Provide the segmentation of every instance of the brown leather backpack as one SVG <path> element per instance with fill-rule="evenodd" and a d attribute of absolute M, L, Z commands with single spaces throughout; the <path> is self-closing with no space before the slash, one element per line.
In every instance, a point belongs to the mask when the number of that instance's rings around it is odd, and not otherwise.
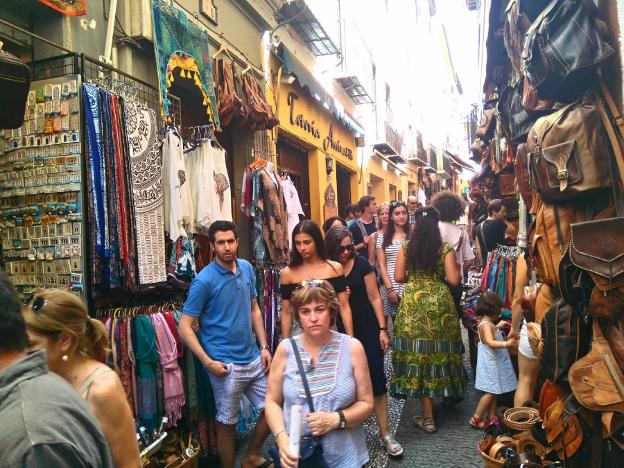
<path fill-rule="evenodd" d="M 543 200 L 552 203 L 560 203 L 584 197 L 594 191 L 607 188 L 611 186 L 608 162 L 609 146 L 608 138 L 603 125 L 593 96 L 587 96 L 562 108 L 550 115 L 540 118 L 529 132 L 528 139 L 530 181 L 533 187 L 541 196 Z"/>
<path fill-rule="evenodd" d="M 624 375 L 620 369 L 608 343 L 604 337 L 598 320 L 593 320 L 593 338 L 590 352 L 571 366 L 568 376 L 571 388 L 579 403 L 586 408 L 593 411 L 609 411 L 624 412 Z"/>
<path fill-rule="evenodd" d="M 496 127 L 496 117 L 494 108 L 490 108 L 485 110 L 484 111 L 475 133 L 477 137 L 481 138 L 483 140 L 489 140 L 493 135 L 494 131 Z"/>
<path fill-rule="evenodd" d="M 544 413 L 542 425 L 546 433 L 546 438 L 552 449 L 556 451 L 557 455 L 561 460 L 565 460 L 573 456 L 579 449 L 583 441 L 583 429 L 578 414 L 578 404 L 574 401 L 572 395 L 568 396 L 564 394 L 556 398 L 554 402 L 547 407 Z"/>

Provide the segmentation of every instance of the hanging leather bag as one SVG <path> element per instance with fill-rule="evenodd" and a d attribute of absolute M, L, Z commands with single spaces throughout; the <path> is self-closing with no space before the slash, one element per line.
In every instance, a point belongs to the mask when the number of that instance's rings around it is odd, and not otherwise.
<path fill-rule="evenodd" d="M 590 353 L 576 362 L 570 367 L 569 376 L 569 382 L 574 395 L 582 406 L 592 411 L 609 411 L 624 412 L 624 376 L 621 371 L 607 341 L 604 337 L 598 320 L 593 320 L 593 339 Z"/>
<path fill-rule="evenodd" d="M 607 25 L 600 19 L 598 9 L 588 0 L 553 0 L 536 19 L 526 33 L 522 56 L 522 71 L 529 81 L 530 85 L 536 88 L 543 98 L 560 98 L 564 100 L 578 96 L 579 92 L 589 87 L 590 80 L 598 66 L 613 54 L 614 50 L 608 42 Z"/>
<path fill-rule="evenodd" d="M 31 72 L 29 67 L 23 63 L 16 57 L 0 49 L 0 108 L 5 110 L 0 115 L 0 129 L 14 129 L 19 127 L 23 124 L 31 77 Z"/>
<path fill-rule="evenodd" d="M 555 399 L 555 401 L 547 407 L 544 413 L 542 425 L 545 431 L 547 440 L 551 448 L 556 451 L 557 455 L 560 460 L 566 460 L 572 457 L 579 449 L 583 441 L 583 429 L 578 414 L 580 408 L 578 404 L 574 399 L 573 395 L 561 395 Z"/>
<path fill-rule="evenodd" d="M 608 188 L 611 184 L 608 163 L 608 139 L 593 96 L 587 96 L 562 108 L 551 115 L 540 118 L 530 131 L 527 141 L 529 156 L 530 181 L 533 187 L 541 196 L 544 201 L 552 203 L 560 203 L 584 197 L 594 191 Z"/>
<path fill-rule="evenodd" d="M 541 363 L 540 370 L 540 375 L 554 383 L 568 382 L 568 372 L 572 364 L 588 352 L 591 338 L 590 326 L 585 324 L 567 303 L 562 298 L 552 304 L 541 323 L 542 331 L 543 349 L 540 359 Z"/>
<path fill-rule="evenodd" d="M 610 116 L 601 100 L 597 101 L 598 108 L 611 142 L 613 153 L 609 152 L 608 163 L 604 165 L 610 170 L 616 213 L 614 218 L 575 223 L 571 226 L 570 257 L 573 264 L 589 273 L 595 284 L 589 303 L 590 313 L 600 316 L 615 316 L 624 309 L 624 203 L 619 175 L 624 171 L 623 140 L 621 136 L 622 118 L 604 83 L 601 82 L 602 93 L 610 108 L 612 116 Z M 615 122 L 618 127 L 617 135 L 611 122 Z"/>
<path fill-rule="evenodd" d="M 494 108 L 484 110 L 480 121 L 476 130 L 476 136 L 483 140 L 489 140 L 493 135 L 494 131 L 496 127 L 496 117 Z"/>
<path fill-rule="evenodd" d="M 242 105 L 242 101 L 237 95 L 234 83 L 233 69 L 231 64 L 222 59 L 215 60 L 215 69 L 217 72 L 217 84 L 218 108 L 221 125 L 223 127 L 229 126 Z"/>
<path fill-rule="evenodd" d="M 499 180 L 500 194 L 503 196 L 508 196 L 515 195 L 516 191 L 516 184 L 515 175 L 512 173 L 499 174 Z"/>
<path fill-rule="evenodd" d="M 526 143 L 521 143 L 516 150 L 516 157 L 514 161 L 514 171 L 520 194 L 524 201 L 526 206 L 530 207 L 532 204 L 532 189 L 529 183 L 528 176 L 528 156 Z"/>

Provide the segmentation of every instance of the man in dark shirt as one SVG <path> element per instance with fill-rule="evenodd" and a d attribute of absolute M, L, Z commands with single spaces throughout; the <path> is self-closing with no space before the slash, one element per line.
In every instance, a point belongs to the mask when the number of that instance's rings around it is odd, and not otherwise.
<path fill-rule="evenodd" d="M 108 445 L 99 425 L 81 396 L 64 380 L 47 369 L 45 350 L 27 354 L 28 338 L 17 295 L 5 272 L 0 272 L 0 465 L 7 467 L 113 467 L 114 465 Z"/>
<path fill-rule="evenodd" d="M 356 252 L 364 258 L 368 260 L 368 243 L 371 235 L 377 230 L 374 216 L 375 216 L 377 209 L 377 204 L 374 196 L 367 195 L 362 197 L 359 202 L 360 209 L 362 213 L 361 217 L 350 225 L 349 229 L 352 235 Z"/>
<path fill-rule="evenodd" d="M 499 245 L 505 245 L 505 233 L 507 226 L 505 222 L 506 209 L 499 198 L 490 202 L 487 209 L 488 213 L 488 218 L 480 224 L 477 231 L 477 235 L 481 248 L 481 252 L 483 264 L 486 262 L 488 253 L 493 250 Z"/>

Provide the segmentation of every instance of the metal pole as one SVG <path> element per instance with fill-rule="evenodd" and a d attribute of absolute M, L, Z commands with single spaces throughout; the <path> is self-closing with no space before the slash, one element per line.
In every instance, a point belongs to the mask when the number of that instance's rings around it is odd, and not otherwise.
<path fill-rule="evenodd" d="M 107 29 L 105 42 L 104 55 L 100 56 L 100 60 L 106 63 L 111 64 L 111 60 L 112 46 L 114 27 L 116 18 L 117 0 L 111 0 L 109 11 Z"/>

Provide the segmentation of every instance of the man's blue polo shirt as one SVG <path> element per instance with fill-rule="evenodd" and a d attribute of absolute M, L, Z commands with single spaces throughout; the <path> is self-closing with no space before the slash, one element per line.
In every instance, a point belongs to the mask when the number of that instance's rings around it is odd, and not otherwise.
<path fill-rule="evenodd" d="M 236 273 L 225 269 L 215 261 L 205 267 L 193 281 L 182 312 L 193 317 L 199 317 L 200 330 L 199 339 L 204 349 L 211 359 L 226 363 L 247 364 L 253 361 L 260 355 L 253 332 L 251 314 L 251 300 L 257 296 L 255 285 L 255 276 L 251 264 L 245 260 L 236 259 Z"/>

